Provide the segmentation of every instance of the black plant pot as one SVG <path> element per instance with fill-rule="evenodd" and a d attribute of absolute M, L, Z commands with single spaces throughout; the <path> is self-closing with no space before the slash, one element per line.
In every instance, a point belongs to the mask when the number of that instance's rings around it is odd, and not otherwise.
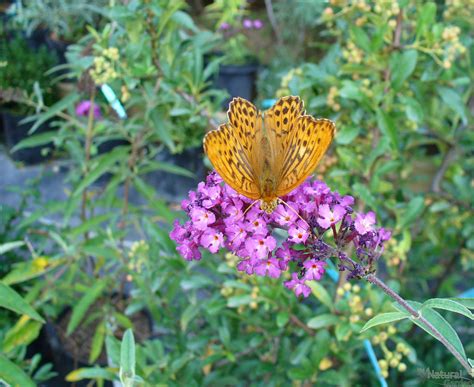
<path fill-rule="evenodd" d="M 3 111 L 2 115 L 5 140 L 7 147 L 10 151 L 10 156 L 13 160 L 23 162 L 26 164 L 35 164 L 46 160 L 49 156 L 43 156 L 41 150 L 48 147 L 50 150 L 54 147 L 52 143 L 34 147 L 22 149 L 15 152 L 11 152 L 12 148 L 21 141 L 28 137 L 28 133 L 34 123 L 26 123 L 20 124 L 20 121 L 27 117 L 26 116 L 14 115 L 7 111 Z M 45 122 L 36 129 L 35 134 L 43 133 L 49 131 L 49 123 Z"/>
<path fill-rule="evenodd" d="M 227 108 L 230 101 L 235 97 L 241 97 L 249 100 L 253 100 L 256 94 L 256 82 L 259 66 L 256 62 L 243 65 L 221 65 L 217 76 L 215 80 L 215 87 L 219 89 L 225 89 L 229 94 L 231 96 L 222 103 L 223 108 Z"/>

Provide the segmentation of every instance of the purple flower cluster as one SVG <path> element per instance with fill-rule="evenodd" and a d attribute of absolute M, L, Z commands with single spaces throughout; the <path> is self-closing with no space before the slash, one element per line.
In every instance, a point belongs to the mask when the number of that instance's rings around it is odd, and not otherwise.
<path fill-rule="evenodd" d="M 256 29 L 254 30 L 259 30 L 263 28 L 264 24 L 262 20 L 258 19 L 253 20 L 245 18 L 242 22 L 242 27 L 247 30 Z M 218 28 L 222 31 L 227 31 L 231 29 L 232 25 L 226 22 L 223 22 Z"/>
<path fill-rule="evenodd" d="M 291 280 L 284 283 L 286 287 L 293 290 L 296 295 L 308 296 L 310 292 L 307 282 L 320 280 L 324 273 L 327 259 L 331 257 L 340 258 L 340 270 L 350 270 L 352 275 L 363 275 L 370 271 L 383 250 L 384 244 L 390 237 L 390 233 L 382 228 L 375 228 L 376 219 L 374 212 L 355 214 L 352 208 L 354 201 L 352 196 L 342 196 L 336 192 L 332 192 L 324 182 L 308 180 L 282 199 L 288 204 L 280 203 L 272 214 L 268 214 L 261 210 L 258 203 L 253 205 L 251 200 L 241 195 L 224 183 L 217 173 L 211 172 L 205 182 L 199 183 L 197 191 L 191 191 L 188 198 L 182 202 L 182 208 L 190 219 L 183 224 L 176 220 L 170 236 L 178 245 L 177 250 L 186 260 L 198 260 L 202 258 L 200 247 L 216 254 L 223 247 L 240 258 L 237 269 L 246 273 L 277 278 L 285 271 L 291 271 Z M 354 245 L 360 266 L 353 268 L 346 265 L 344 249 L 350 244 Z M 335 243 L 329 244 L 324 234 L 330 233 Z"/>

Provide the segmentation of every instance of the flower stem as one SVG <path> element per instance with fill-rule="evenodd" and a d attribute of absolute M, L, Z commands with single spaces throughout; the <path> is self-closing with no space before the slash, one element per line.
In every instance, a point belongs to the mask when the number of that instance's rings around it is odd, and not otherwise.
<path fill-rule="evenodd" d="M 380 279 L 373 274 L 369 274 L 363 278 L 383 290 L 387 295 L 396 301 L 396 302 L 416 319 L 428 328 L 432 335 L 442 343 L 455 357 L 467 371 L 470 376 L 474 375 L 474 369 L 470 365 L 453 346 L 429 321 L 424 318 L 420 312 L 416 310 L 405 300 Z"/>

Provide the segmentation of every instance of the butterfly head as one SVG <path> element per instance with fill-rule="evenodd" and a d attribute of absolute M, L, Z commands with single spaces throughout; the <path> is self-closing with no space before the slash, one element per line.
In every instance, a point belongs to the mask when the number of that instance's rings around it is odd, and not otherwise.
<path fill-rule="evenodd" d="M 279 199 L 277 198 L 271 198 L 267 199 L 261 199 L 260 204 L 260 208 L 268 214 L 274 213 L 273 212 L 279 203 Z"/>

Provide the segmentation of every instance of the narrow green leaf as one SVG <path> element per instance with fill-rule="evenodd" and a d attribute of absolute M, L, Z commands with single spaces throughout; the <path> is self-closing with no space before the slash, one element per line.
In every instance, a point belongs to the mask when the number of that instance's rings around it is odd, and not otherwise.
<path fill-rule="evenodd" d="M 13 289 L 1 282 L 0 283 L 0 306 L 13 311 L 19 314 L 24 314 L 42 323 L 45 323 L 44 319 L 15 291 Z"/>
<path fill-rule="evenodd" d="M 151 161 L 147 164 L 150 166 L 149 170 L 159 170 L 182 176 L 193 178 L 195 177 L 195 174 L 184 168 L 179 166 L 164 162 L 156 161 Z"/>
<path fill-rule="evenodd" d="M 361 333 L 373 327 L 378 325 L 385 324 L 401 320 L 409 318 L 409 314 L 405 312 L 389 312 L 387 313 L 383 313 L 375 316 L 368 321 L 366 323 L 362 329 L 361 328 Z"/>
<path fill-rule="evenodd" d="M 422 304 L 418 302 L 408 301 L 408 302 L 415 310 L 419 311 L 426 320 L 434 326 L 447 341 L 449 341 L 456 351 L 460 356 L 467 360 L 466 354 L 463 345 L 454 329 L 439 313 L 432 309 L 427 308 L 420 311 Z M 428 333 L 432 336 L 437 339 L 436 337 L 427 326 L 418 319 L 410 317 L 410 320 Z M 399 310 L 404 310 L 398 303 L 393 303 L 393 306 Z"/>
<path fill-rule="evenodd" d="M 82 297 L 79 301 L 73 308 L 71 318 L 68 324 L 67 331 L 67 335 L 70 335 L 77 327 L 90 307 L 102 293 L 107 284 L 106 280 L 100 280 L 95 283 Z"/>
<path fill-rule="evenodd" d="M 390 116 L 381 110 L 377 108 L 376 114 L 377 124 L 382 134 L 387 137 L 390 141 L 392 147 L 395 151 L 399 149 L 399 133 L 398 133 L 393 120 Z"/>
<path fill-rule="evenodd" d="M 22 149 L 34 147 L 47 144 L 53 141 L 58 135 L 58 131 L 48 131 L 31 136 L 24 139 L 15 145 L 11 150 L 12 153 Z"/>
<path fill-rule="evenodd" d="M 422 306 L 422 310 L 425 308 L 429 308 L 442 309 L 461 314 L 473 320 L 474 319 L 474 315 L 467 307 L 460 303 L 450 299 L 434 298 L 436 299 L 431 299 L 424 302 Z"/>
<path fill-rule="evenodd" d="M 89 363 L 91 364 L 95 362 L 101 353 L 102 351 L 105 338 L 106 329 L 104 320 L 103 322 L 102 320 L 97 326 L 92 342 L 91 349 L 89 357 Z"/>
<path fill-rule="evenodd" d="M 334 325 L 336 324 L 340 321 L 338 317 L 332 314 L 326 313 L 328 314 L 322 314 L 312 318 L 307 322 L 307 326 L 313 329 L 318 329 Z"/>
<path fill-rule="evenodd" d="M 123 337 L 121 346 L 120 367 L 120 378 L 125 385 L 125 380 L 133 378 L 135 375 L 135 342 L 132 330 L 128 328 Z"/>
<path fill-rule="evenodd" d="M 39 321 L 31 320 L 27 315 L 23 315 L 11 329 L 6 332 L 2 345 L 2 351 L 5 353 L 12 351 L 22 345 L 26 346 L 33 342 L 39 335 L 42 325 Z"/>
<path fill-rule="evenodd" d="M 103 368 L 96 367 L 92 368 L 80 368 L 71 372 L 66 376 L 65 380 L 69 382 L 76 382 L 85 379 L 103 379 L 111 381 L 115 380 L 116 371 L 112 368 Z"/>
<path fill-rule="evenodd" d="M 101 176 L 105 173 L 116 163 L 122 161 L 126 159 L 128 154 L 128 146 L 122 146 L 116 148 L 112 151 L 102 156 L 97 157 L 94 161 L 94 165 L 91 171 L 90 171 L 76 188 L 73 194 L 73 196 L 79 195 L 82 191 L 93 183 Z"/>
<path fill-rule="evenodd" d="M 436 4 L 433 2 L 427 2 L 422 6 L 418 8 L 418 18 L 416 24 L 416 35 L 417 39 L 423 36 L 431 27 L 435 23 L 436 9 Z"/>
<path fill-rule="evenodd" d="M 449 299 L 457 302 L 463 305 L 469 309 L 474 309 L 474 298 L 449 298 Z"/>
<path fill-rule="evenodd" d="M 110 213 L 107 213 L 105 214 L 99 215 L 88 219 L 88 220 L 83 222 L 78 226 L 74 228 L 72 228 L 69 232 L 70 236 L 74 238 L 86 232 L 93 230 L 98 227 L 109 218 L 114 214 Z"/>
<path fill-rule="evenodd" d="M 312 293 L 319 301 L 325 305 L 331 310 L 333 309 L 333 302 L 329 294 L 325 288 L 318 282 L 314 281 L 309 281 L 308 284 L 310 287 L 312 291 Z"/>
<path fill-rule="evenodd" d="M 12 387 L 35 387 L 36 385 L 24 371 L 17 365 L 8 359 L 0 352 L 0 380 L 2 380 Z"/>
<path fill-rule="evenodd" d="M 0 245 L 0 254 L 3 254 L 9 251 L 25 245 L 25 242 L 21 241 L 14 241 L 12 242 L 8 242 Z"/>
<path fill-rule="evenodd" d="M 199 312 L 200 310 L 199 305 L 196 305 L 190 304 L 184 311 L 181 316 L 180 323 L 182 332 L 186 331 L 188 325 L 196 316 Z"/>

